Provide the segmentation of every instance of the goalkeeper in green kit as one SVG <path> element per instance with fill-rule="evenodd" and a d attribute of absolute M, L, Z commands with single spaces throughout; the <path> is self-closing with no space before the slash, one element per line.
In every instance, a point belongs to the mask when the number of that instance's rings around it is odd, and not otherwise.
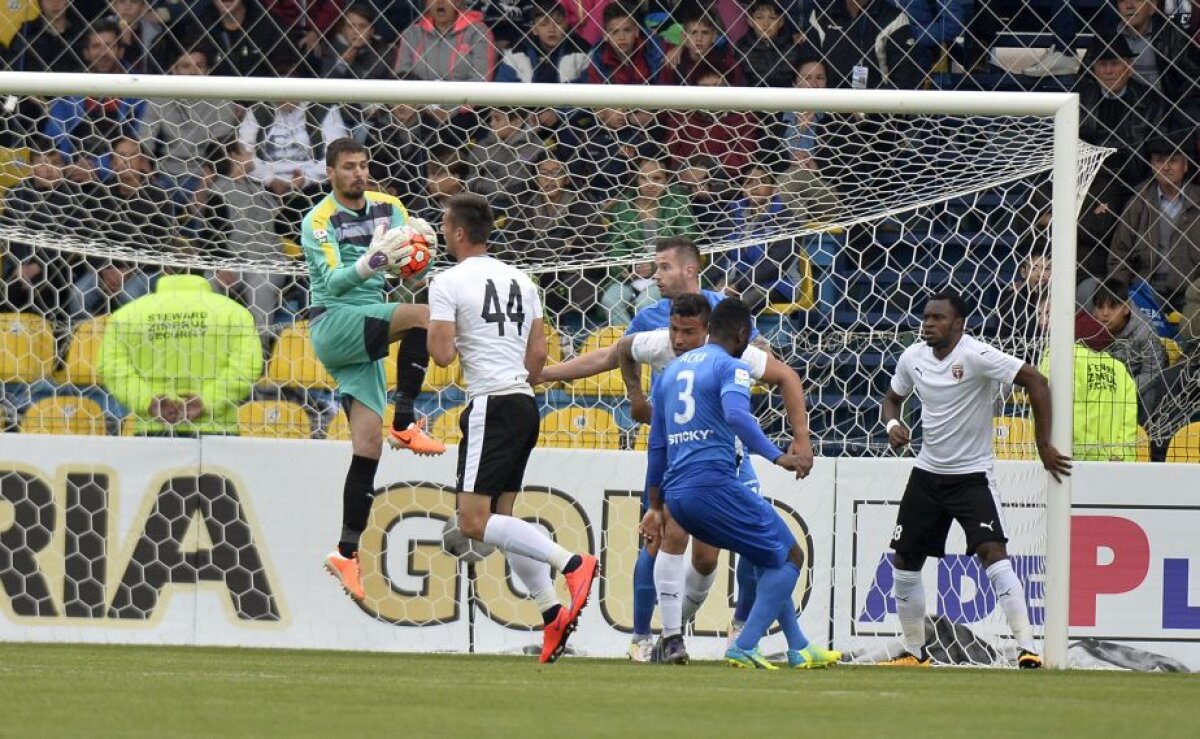
<path fill-rule="evenodd" d="M 418 277 L 428 266 L 436 235 L 427 222 L 410 216 L 397 197 L 365 189 L 369 180 L 367 149 L 350 137 L 332 141 L 326 151 L 327 173 L 332 191 L 305 216 L 302 227 L 302 245 L 309 273 L 311 294 L 310 327 L 314 351 L 337 383 L 343 411 L 348 417 L 353 455 L 344 485 L 342 530 L 337 548 L 326 557 L 326 567 L 356 602 L 364 597 L 357 547 L 371 510 L 374 479 L 383 445 L 382 420 L 387 403 L 384 364 L 391 342 L 399 341 L 394 415 L 387 439 L 390 446 L 424 455 L 443 454 L 444 444 L 428 436 L 414 416 L 414 403 L 423 383 L 429 359 L 426 346 L 429 306 L 383 302 L 387 275 Z"/>

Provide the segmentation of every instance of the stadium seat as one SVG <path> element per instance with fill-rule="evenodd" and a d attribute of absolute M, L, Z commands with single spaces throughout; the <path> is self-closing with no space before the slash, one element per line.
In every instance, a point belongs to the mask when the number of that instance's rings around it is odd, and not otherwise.
<path fill-rule="evenodd" d="M 1031 420 L 1024 418 L 1002 416 L 993 418 L 994 440 L 994 451 L 997 459 L 1010 460 L 1036 460 L 1035 428 Z"/>
<path fill-rule="evenodd" d="M 1182 359 L 1183 355 L 1182 351 L 1177 341 L 1171 338 L 1162 337 L 1160 340 L 1164 348 L 1166 354 L 1168 366 L 1174 365 Z"/>
<path fill-rule="evenodd" d="M 421 389 L 422 392 L 435 393 L 448 387 L 458 386 L 462 384 L 460 363 L 457 357 L 449 367 L 441 367 L 431 360 L 428 365 L 426 376 Z M 385 375 L 388 388 L 394 388 L 397 382 L 396 363 L 400 342 L 395 342 L 390 345 L 388 357 L 384 360 L 385 364 Z"/>
<path fill-rule="evenodd" d="M 769 303 L 763 308 L 762 313 L 766 315 L 789 316 L 795 312 L 811 310 L 816 304 L 812 268 L 811 262 L 805 257 L 800 257 L 802 273 L 797 299 L 793 302 Z"/>
<path fill-rule="evenodd" d="M 558 363 L 563 360 L 562 351 L 562 334 L 554 328 L 546 324 L 544 327 L 547 343 L 547 355 L 546 364 Z"/>
<path fill-rule="evenodd" d="M 63 374 L 63 381 L 78 386 L 90 386 L 100 384 L 98 373 L 100 354 L 107 316 L 99 316 L 78 325 L 72 333 Z"/>
<path fill-rule="evenodd" d="M 431 436 L 449 446 L 456 445 L 461 441 L 462 435 L 459 422 L 465 406 L 457 406 L 446 410 L 436 418 L 430 431 Z"/>
<path fill-rule="evenodd" d="M 20 432 L 34 434 L 77 435 L 92 436 L 107 434 L 103 409 L 94 401 L 88 398 L 69 396 L 43 398 L 33 403 L 23 414 L 20 425 Z"/>
<path fill-rule="evenodd" d="M 345 413 L 339 405 L 331 421 L 326 429 L 324 438 L 328 440 L 347 441 L 351 439 L 348 422 Z M 385 408 L 382 420 L 382 430 L 385 435 L 390 428 L 395 406 L 389 403 Z"/>
<path fill-rule="evenodd" d="M 283 328 L 279 335 L 267 365 L 266 380 L 280 387 L 297 387 L 309 389 L 332 389 L 335 385 L 334 381 L 316 356 L 310 338 L 308 321 L 298 321 Z"/>
<path fill-rule="evenodd" d="M 1166 462 L 1185 463 L 1200 463 L 1200 422 L 1192 422 L 1177 431 L 1171 440 L 1166 455 Z"/>
<path fill-rule="evenodd" d="M 0 383 L 11 382 L 31 383 L 53 374 L 56 347 L 52 327 L 45 319 L 38 315 L 29 313 L 0 313 Z"/>
<path fill-rule="evenodd" d="M 621 449 L 621 431 L 613 417 L 608 411 L 598 408 L 573 407 L 553 411 L 541 419 L 541 431 L 538 442 L 539 446 L 557 448 L 590 449 Z"/>
<path fill-rule="evenodd" d="M 1136 461 L 1141 462 L 1147 462 L 1151 461 L 1150 452 L 1150 440 L 1145 428 L 1139 425 L 1137 431 Z"/>
<path fill-rule="evenodd" d="M 0 147 L 0 196 L 27 175 L 30 152 L 28 148 L 18 148 Z"/>
<path fill-rule="evenodd" d="M 600 395 L 605 396 L 624 396 L 626 391 L 619 369 L 613 369 L 592 377 L 578 379 L 570 382 L 567 388 L 568 392 L 576 396 Z M 580 352 L 584 354 L 611 346 L 618 342 L 624 335 L 626 326 L 611 326 L 598 329 L 587 337 Z M 643 365 L 642 378 L 643 389 L 649 391 L 649 369 Z"/>
<path fill-rule="evenodd" d="M 262 438 L 289 439 L 311 439 L 311 423 L 308 414 L 302 406 L 294 402 L 282 400 L 261 400 L 244 403 L 238 409 L 239 432 L 242 436 Z"/>
<path fill-rule="evenodd" d="M 643 452 L 648 450 L 648 443 L 650 426 L 647 424 L 639 424 L 634 432 L 632 440 L 632 449 L 635 451 L 641 451 Z"/>

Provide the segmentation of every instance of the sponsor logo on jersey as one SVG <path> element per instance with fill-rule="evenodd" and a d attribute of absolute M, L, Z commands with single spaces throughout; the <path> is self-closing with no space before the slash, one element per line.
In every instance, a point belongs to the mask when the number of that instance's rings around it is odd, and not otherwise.
<path fill-rule="evenodd" d="M 672 445 L 677 444 L 690 442 L 707 440 L 713 432 L 710 428 L 700 430 L 690 430 L 674 433 L 668 435 L 668 443 Z"/>
<path fill-rule="evenodd" d="M 962 381 L 964 374 L 964 366 L 961 364 L 956 364 L 952 366 L 951 371 L 953 378 L 957 381 Z"/>

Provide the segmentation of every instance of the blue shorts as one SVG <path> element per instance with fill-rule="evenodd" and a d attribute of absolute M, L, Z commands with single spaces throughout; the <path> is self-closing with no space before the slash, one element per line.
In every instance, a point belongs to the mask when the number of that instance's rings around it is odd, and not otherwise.
<path fill-rule="evenodd" d="M 762 496 L 761 485 L 751 464 L 747 461 L 743 460 L 739 467 L 738 476 L 741 483 L 753 494 L 760 497 Z M 649 509 L 650 502 L 647 490 L 643 489 L 641 500 L 641 515 L 643 518 Z"/>
<path fill-rule="evenodd" d="M 754 494 L 741 481 L 732 481 L 727 484 L 713 487 L 692 487 L 680 492 L 667 491 L 666 503 L 672 516 L 684 530 L 698 539 L 715 547 L 732 551 L 745 557 L 757 567 L 774 568 L 783 564 L 795 542 L 795 538 L 783 520 L 768 501 Z"/>

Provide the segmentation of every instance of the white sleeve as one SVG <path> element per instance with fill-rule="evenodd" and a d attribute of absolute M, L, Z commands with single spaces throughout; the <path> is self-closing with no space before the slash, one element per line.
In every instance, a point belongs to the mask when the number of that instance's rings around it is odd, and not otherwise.
<path fill-rule="evenodd" d="M 674 358 L 674 353 L 672 347 L 668 330 L 642 331 L 633 335 L 633 340 L 630 348 L 632 357 L 636 362 L 660 369 L 670 363 Z"/>
<path fill-rule="evenodd" d="M 911 363 L 911 355 L 909 351 L 905 351 L 900 357 L 893 375 L 890 382 L 890 389 L 899 396 L 906 397 L 912 393 L 914 386 L 912 378 Z"/>
<path fill-rule="evenodd" d="M 761 380 L 766 371 L 769 355 L 764 350 L 752 345 L 748 345 L 740 359 L 748 365 L 751 377 L 756 380 Z"/>
<path fill-rule="evenodd" d="M 1007 385 L 1011 385 L 1025 361 L 1001 351 L 989 345 L 980 343 L 978 347 L 978 351 L 973 354 L 979 370 L 983 376 Z"/>
<path fill-rule="evenodd" d="M 456 309 L 452 294 L 452 287 L 449 273 L 442 273 L 432 279 L 429 290 L 430 320 L 456 322 Z"/>

